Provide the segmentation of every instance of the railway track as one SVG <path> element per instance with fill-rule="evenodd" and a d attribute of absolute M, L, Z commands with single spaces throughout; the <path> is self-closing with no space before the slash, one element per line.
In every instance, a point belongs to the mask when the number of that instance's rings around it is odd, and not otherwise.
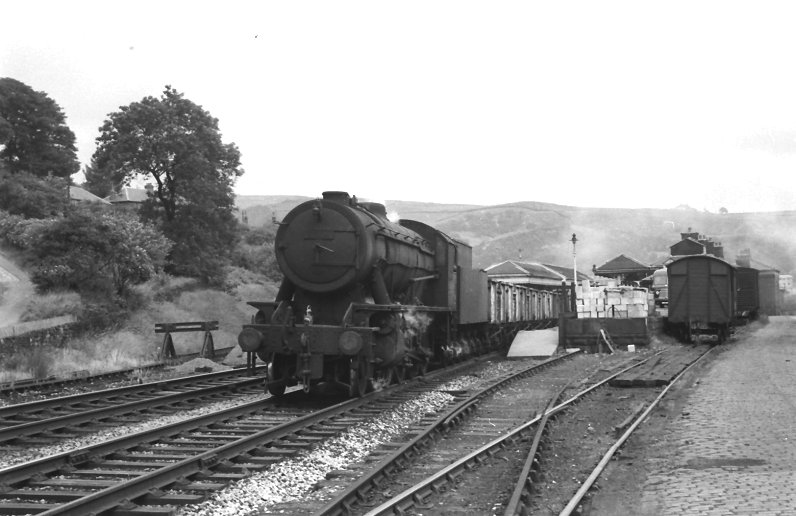
<path fill-rule="evenodd" d="M 244 376 L 245 372 L 240 369 L 182 377 L 175 379 L 91 392 L 0 407 L 0 446 L 25 446 L 40 445 L 95 432 L 102 428 L 128 424 L 146 417 L 195 407 L 200 404 L 244 393 L 259 392 L 262 388 L 263 376 Z"/>
<path fill-rule="evenodd" d="M 622 364 L 621 370 L 599 371 L 586 381 L 575 384 L 563 379 L 548 384 L 546 401 L 536 396 L 539 410 L 522 424 L 507 430 L 498 427 L 493 434 L 487 427 L 500 422 L 488 416 L 501 412 L 505 404 L 500 400 L 485 401 L 471 420 L 445 432 L 439 442 L 408 455 L 396 455 L 385 460 L 365 478 L 346 485 L 333 501 L 306 512 L 291 506 L 276 508 L 294 514 L 336 515 L 340 514 L 369 516 L 418 512 L 425 514 L 442 514 L 446 511 L 479 514 L 519 514 L 559 512 L 550 500 L 550 491 L 567 491 L 566 500 L 572 499 L 567 514 L 579 514 L 583 498 L 600 473 L 590 471 L 596 462 L 601 469 L 627 437 L 662 399 L 668 389 L 634 388 L 636 396 L 627 396 L 628 388 L 612 387 L 611 381 L 645 362 Z M 609 423 L 608 433 L 604 428 L 591 429 L 589 410 L 606 410 L 606 403 L 580 402 L 596 396 L 610 397 L 615 417 L 603 417 L 603 424 Z M 599 453 L 585 473 L 581 472 L 584 461 L 575 457 L 590 449 Z M 551 473 L 548 468 L 553 462 L 579 466 L 577 470 Z M 492 440 L 473 450 L 473 437 L 479 433 L 494 436 Z M 567 425 L 577 428 L 577 437 L 572 430 L 561 430 Z M 561 481 L 564 474 L 572 476 L 570 483 Z M 530 407 L 532 396 L 521 401 Z M 606 434 L 619 436 L 616 440 L 606 439 Z M 517 390 L 513 390 L 511 398 L 517 399 Z"/>
<path fill-rule="evenodd" d="M 131 378 L 139 375 L 164 369 L 169 366 L 185 362 L 199 356 L 199 352 L 182 355 L 177 360 L 173 359 L 168 362 L 160 362 L 112 371 L 94 374 L 90 374 L 86 371 L 76 371 L 66 377 L 57 377 L 53 376 L 40 379 L 27 379 L 0 383 L 0 398 L 7 397 L 29 391 L 37 390 L 42 391 L 54 391 L 70 385 L 117 381 Z M 233 347 L 215 349 L 214 358 L 220 358 L 226 355 Z"/>
<path fill-rule="evenodd" d="M 390 477 L 399 477 L 401 483 L 410 482 L 405 466 L 418 460 L 431 461 L 447 466 L 459 452 L 457 438 L 447 439 L 448 435 L 465 420 L 479 419 L 473 415 L 481 413 L 480 404 L 490 397 L 505 395 L 508 388 L 512 392 L 503 399 L 508 402 L 516 398 L 515 393 L 531 384 L 536 385 L 537 394 L 547 390 L 540 385 L 551 381 L 567 383 L 573 371 L 584 366 L 570 366 L 581 354 L 577 352 L 539 363 L 529 364 L 518 370 L 510 370 L 496 377 L 482 372 L 480 384 L 487 384 L 470 392 L 469 388 L 451 391 L 456 394 L 457 400 L 442 411 L 384 446 L 379 453 L 370 455 L 361 463 L 350 466 L 344 471 L 335 471 L 317 486 L 315 495 L 300 500 L 277 504 L 257 514 L 356 514 L 362 511 L 363 506 L 375 503 L 373 497 L 390 490 L 388 486 Z M 467 433 L 477 439 L 493 434 L 496 426 L 506 425 L 512 417 L 505 404 L 468 427 Z M 427 474 L 428 470 L 425 466 L 418 468 L 422 475 Z M 438 446 L 433 444 L 442 440 L 446 443 Z M 467 446 L 473 442 L 468 440 Z"/>
<path fill-rule="evenodd" d="M 299 501 L 240 508 L 240 514 L 389 514 L 420 509 L 433 515 L 436 507 L 458 507 L 454 501 L 465 491 L 478 492 L 481 498 L 495 496 L 482 486 L 486 469 L 497 463 L 512 474 L 517 486 L 508 490 L 505 475 L 492 483 L 504 487 L 491 512 L 516 499 L 514 515 L 538 503 L 539 480 L 545 476 L 546 456 L 553 453 L 559 423 L 589 404 L 577 401 L 610 390 L 610 381 L 641 362 L 640 356 L 599 365 L 576 354 L 491 378 L 474 391 L 446 383 L 454 371 L 442 371 L 353 400 L 328 399 L 325 406 L 302 405 L 303 393 L 292 393 L 281 399 L 268 399 L 0 471 L 5 486 L 0 489 L 0 514 L 85 514 L 89 513 L 142 514 L 215 514 L 213 506 L 204 507 L 208 497 L 236 500 L 235 490 L 223 487 L 236 480 L 249 495 L 254 490 L 242 480 L 286 475 L 284 465 L 296 461 L 366 421 L 441 388 L 449 398 L 438 412 L 420 413 L 410 426 L 375 450 L 365 451 L 361 462 L 328 470 Z M 581 360 L 590 367 L 588 380 L 573 384 L 572 378 L 583 378 Z M 468 486 L 469 471 L 480 470 L 477 487 Z M 458 440 L 470 448 L 467 454 L 451 447 Z M 550 402 L 564 392 L 569 396 L 566 402 Z M 545 433 L 540 430 L 543 419 L 549 419 Z M 472 446 L 477 439 L 487 442 L 481 446 Z"/>
<path fill-rule="evenodd" d="M 561 516 L 579 515 L 583 513 L 584 506 L 588 505 L 588 498 L 601 475 L 609 463 L 619 453 L 622 446 L 663 400 L 670 389 L 676 386 L 679 381 L 693 368 L 706 358 L 713 349 L 705 351 L 695 360 L 686 367 L 653 399 L 649 403 L 639 406 L 633 414 L 615 427 L 616 439 L 605 452 L 574 494 L 560 512 Z"/>
<path fill-rule="evenodd" d="M 303 392 L 293 392 L 280 399 L 271 398 L 90 446 L 72 452 L 55 455 L 0 471 L 3 485 L 0 489 L 0 514 L 69 514 L 82 515 L 112 510 L 125 514 L 173 514 L 175 505 L 201 502 L 209 492 L 223 488 L 227 482 L 243 478 L 304 451 L 374 415 L 412 399 L 442 383 L 458 369 L 473 366 L 465 364 L 359 398 L 321 407 L 311 398 L 312 403 L 302 407 Z"/>

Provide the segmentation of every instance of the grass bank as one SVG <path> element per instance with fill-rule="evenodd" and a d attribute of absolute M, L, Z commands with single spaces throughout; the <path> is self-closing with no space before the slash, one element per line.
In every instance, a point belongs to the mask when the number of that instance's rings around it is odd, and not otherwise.
<path fill-rule="evenodd" d="M 273 300 L 277 287 L 262 277 L 245 272 L 233 270 L 224 290 L 207 289 L 193 280 L 162 275 L 134 289 L 130 304 L 135 307 L 111 329 L 89 332 L 70 339 L 61 347 L 42 346 L 26 349 L 18 349 L 12 354 L 6 355 L 0 368 L 0 382 L 16 381 L 29 378 L 44 378 L 50 376 L 69 376 L 76 372 L 91 374 L 141 366 L 155 362 L 159 354 L 163 336 L 154 332 L 155 323 L 218 320 L 220 330 L 212 332 L 215 349 L 236 346 L 238 333 L 242 324 L 249 321 L 253 311 L 245 302 L 256 300 Z M 77 294 L 65 293 L 30 297 L 23 319 L 30 320 L 67 314 L 82 315 L 86 308 Z M 172 334 L 177 355 L 200 352 L 205 334 L 199 332 Z"/>

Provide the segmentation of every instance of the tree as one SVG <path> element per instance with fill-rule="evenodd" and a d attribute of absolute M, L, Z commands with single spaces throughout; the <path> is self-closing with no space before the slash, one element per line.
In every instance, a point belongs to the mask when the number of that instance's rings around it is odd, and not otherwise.
<path fill-rule="evenodd" d="M 0 160 L 6 163 L 10 171 L 14 173 L 26 171 L 40 177 L 51 175 L 64 178 L 68 178 L 79 170 L 79 163 L 76 156 L 75 135 L 66 124 L 65 116 L 59 106 L 43 92 L 38 92 L 21 82 L 11 78 L 0 78 Z"/>
<path fill-rule="evenodd" d="M 83 174 L 86 180 L 81 186 L 86 190 L 101 198 L 105 198 L 109 196 L 119 189 L 123 185 L 113 182 L 112 174 L 109 174 L 105 171 L 99 170 L 96 164 L 93 160 L 89 165 L 84 166 L 83 170 Z"/>
<path fill-rule="evenodd" d="M 91 183 L 98 185 L 102 182 L 115 185 L 127 184 L 135 177 L 145 176 L 154 182 L 154 200 L 144 203 L 142 213 L 145 218 L 161 222 L 163 232 L 176 244 L 170 256 L 170 271 L 220 282 L 221 268 L 235 240 L 234 195 L 232 189 L 235 181 L 243 172 L 240 166 L 240 154 L 235 145 L 222 143 L 217 119 L 167 85 L 160 98 L 148 97 L 112 112 L 101 128 L 92 162 Z"/>

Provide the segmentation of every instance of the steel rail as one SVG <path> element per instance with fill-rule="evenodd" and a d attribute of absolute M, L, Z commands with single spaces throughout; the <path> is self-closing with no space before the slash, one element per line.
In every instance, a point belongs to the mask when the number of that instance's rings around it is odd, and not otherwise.
<path fill-rule="evenodd" d="M 40 379 L 23 379 L 15 381 L 0 383 L 0 396 L 4 396 L 13 393 L 23 392 L 27 390 L 41 389 L 81 382 L 86 382 L 116 377 L 122 377 L 134 374 L 139 371 L 144 371 L 166 368 L 166 363 L 156 363 L 144 365 L 137 367 L 121 369 L 93 375 L 87 374 L 87 371 L 74 371 L 69 377 L 57 377 L 53 376 Z"/>
<path fill-rule="evenodd" d="M 247 377 L 241 380 L 204 387 L 192 388 L 188 391 L 158 395 L 158 391 L 148 392 L 154 396 L 103 407 L 95 408 L 49 418 L 22 423 L 0 428 L 0 443 L 6 442 L 43 433 L 65 429 L 87 423 L 100 421 L 133 413 L 140 413 L 150 409 L 178 404 L 186 401 L 202 399 L 215 396 L 227 392 L 236 392 L 246 388 L 257 387 L 262 384 L 262 378 L 254 377 Z M 145 390 L 142 394 L 149 393 Z"/>
<path fill-rule="evenodd" d="M 155 381 L 70 395 L 50 398 L 0 407 L 0 420 L 10 418 L 20 413 L 44 410 L 55 407 L 61 408 L 65 405 L 83 403 L 99 400 L 107 400 L 131 394 L 153 394 L 161 391 L 203 382 L 227 378 L 233 378 L 245 375 L 239 368 L 225 371 L 188 375 L 176 378 Z M 262 372 L 266 369 L 262 367 L 258 371 Z"/>
<path fill-rule="evenodd" d="M 528 507 L 525 504 L 526 493 L 529 493 L 534 483 L 539 480 L 539 472 L 542 440 L 547 431 L 547 424 L 550 419 L 548 411 L 551 406 L 558 402 L 571 384 L 567 384 L 552 397 L 545 406 L 542 413 L 543 414 L 534 437 L 531 447 L 515 488 L 504 512 L 504 516 L 524 515 L 523 511 Z"/>
<path fill-rule="evenodd" d="M 434 474 L 367 512 L 365 516 L 376 516 L 390 514 L 402 514 L 408 509 L 422 502 L 424 498 L 441 486 L 455 478 L 459 473 L 480 463 L 487 457 L 493 455 L 512 442 L 516 442 L 530 433 L 531 429 L 537 426 L 543 417 L 552 417 L 572 406 L 597 389 L 606 385 L 614 378 L 629 370 L 642 364 L 654 357 L 650 357 L 635 364 L 629 366 L 591 386 L 577 393 L 567 400 L 547 410 L 502 436 L 495 439 Z M 321 511 L 318 515 L 335 514 L 341 514 Z"/>
<path fill-rule="evenodd" d="M 534 365 L 516 373 L 509 373 L 468 397 L 464 398 L 448 411 L 440 416 L 422 432 L 397 449 L 393 454 L 378 462 L 352 485 L 340 493 L 319 510 L 315 515 L 338 515 L 350 513 L 350 506 L 363 497 L 363 493 L 367 492 L 371 486 L 377 485 L 383 477 L 394 469 L 402 462 L 410 460 L 419 455 L 422 448 L 436 436 L 458 423 L 477 406 L 478 402 L 490 394 L 515 381 L 537 373 L 564 360 L 580 354 L 580 350 Z"/>
<path fill-rule="evenodd" d="M 46 475 L 64 469 L 68 469 L 86 462 L 94 458 L 99 457 L 143 443 L 151 442 L 161 438 L 171 437 L 190 430 L 213 424 L 251 416 L 268 410 L 268 406 L 261 400 L 248 403 L 210 414 L 206 414 L 167 425 L 134 433 L 103 442 L 54 455 L 26 463 L 0 470 L 0 477 L 5 485 L 11 485 L 19 483 L 38 475 Z"/>
<path fill-rule="evenodd" d="M 139 366 L 93 374 L 89 374 L 85 371 L 75 371 L 66 377 L 51 376 L 43 379 L 24 379 L 0 383 L 0 397 L 29 390 L 49 388 L 75 383 L 88 382 L 132 375 L 140 371 L 148 371 L 160 369 L 170 366 L 173 362 L 157 362 Z M 198 357 L 200 352 L 183 355 L 177 359 L 177 363 Z M 219 356 L 224 353 L 228 353 L 233 347 L 215 349 L 214 356 Z M 245 365 L 233 367 L 239 369 L 245 368 Z"/>
<path fill-rule="evenodd" d="M 701 361 L 716 348 L 709 348 L 706 352 L 701 355 L 678 374 L 662 391 L 650 404 L 644 412 L 640 415 L 634 421 L 609 449 L 563 510 L 560 512 L 560 516 L 569 516 L 574 513 L 585 496 L 599 477 L 615 454 L 638 427 L 658 405 L 673 386 L 693 367 Z"/>
<path fill-rule="evenodd" d="M 142 444 L 153 443 L 163 439 L 178 438 L 187 432 L 225 425 L 236 425 L 233 421 L 264 413 L 280 416 L 269 411 L 269 405 L 260 400 L 219 412 L 200 416 L 161 427 L 123 436 L 115 439 L 0 470 L 0 492 L 12 493 L 17 489 L 24 489 L 25 483 L 35 478 L 44 479 L 49 475 L 72 471 L 93 461 L 101 461 L 103 457 L 134 449 Z M 97 507 L 113 508 L 122 505 L 129 506 L 128 500 L 143 496 L 144 503 L 155 497 L 158 504 L 171 503 L 181 503 L 168 495 L 162 496 L 157 494 L 162 485 L 172 486 L 180 479 L 171 477 L 195 473 L 198 464 L 201 473 L 219 463 L 223 464 L 226 456 L 234 455 L 234 449 L 260 447 L 263 443 L 255 443 L 257 438 L 250 436 L 186 459 L 176 465 L 172 463 L 160 474 L 154 473 L 141 480 L 136 480 L 91 494 L 83 500 L 87 505 L 81 506 L 82 501 L 76 500 L 67 506 L 52 507 L 46 514 L 85 514 L 97 511 Z M 352 412 L 364 404 L 377 403 L 397 392 L 401 392 L 403 387 L 421 386 L 430 382 L 439 382 L 441 376 L 470 365 L 463 363 L 444 370 L 438 370 L 400 385 L 395 385 L 337 405 L 343 411 L 342 407 L 347 406 Z M 247 438 L 251 440 L 250 444 L 244 444 Z M 335 417 L 334 414 L 327 413 L 327 417 Z M 219 459 L 219 449 L 223 455 Z"/>

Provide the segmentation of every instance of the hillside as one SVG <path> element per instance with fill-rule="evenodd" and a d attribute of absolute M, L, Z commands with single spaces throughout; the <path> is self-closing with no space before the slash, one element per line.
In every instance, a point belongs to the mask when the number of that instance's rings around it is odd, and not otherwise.
<path fill-rule="evenodd" d="M 622 209 L 584 208 L 536 202 L 525 202 L 493 206 L 453 205 L 399 201 L 387 201 L 387 210 L 405 219 L 421 220 L 474 247 L 474 265 L 482 267 L 508 259 L 518 259 L 563 265 L 572 264 L 572 232 L 577 234 L 577 261 L 579 271 L 590 272 L 593 265 L 599 266 L 619 254 L 625 254 L 645 263 L 659 262 L 668 255 L 668 247 L 680 240 L 680 233 L 692 229 L 723 243 L 726 258 L 733 262 L 740 249 L 751 248 L 753 259 L 778 268 L 783 273 L 793 273 L 796 268 L 796 235 L 792 229 L 796 224 L 796 211 L 716 214 L 690 209 Z M 270 224 L 273 216 L 280 220 L 295 205 L 310 198 L 279 196 L 239 196 L 238 206 L 245 209 L 251 226 Z"/>

